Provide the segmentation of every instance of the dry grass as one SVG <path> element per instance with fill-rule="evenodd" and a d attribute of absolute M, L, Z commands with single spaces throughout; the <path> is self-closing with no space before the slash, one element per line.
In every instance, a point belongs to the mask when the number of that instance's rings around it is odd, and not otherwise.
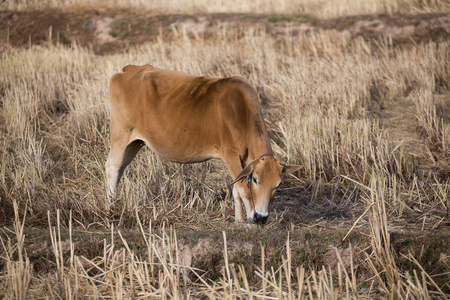
<path fill-rule="evenodd" d="M 394 47 L 387 38 L 371 43 L 344 33 L 325 31 L 294 37 L 287 33 L 284 39 L 275 41 L 259 26 L 242 29 L 229 28 L 218 31 L 209 39 L 191 38 L 181 27 L 174 31 L 179 35 L 171 42 L 160 37 L 156 43 L 141 45 L 124 53 L 107 56 L 95 56 L 91 50 L 74 45 L 69 47 L 58 45 L 34 46 L 28 49 L 3 48 L 0 67 L 0 217 L 13 226 L 15 239 L 2 240 L 0 290 L 8 300 L 43 296 L 71 299 L 97 297 L 128 298 L 285 298 L 328 299 L 385 297 L 403 299 L 448 297 L 449 286 L 436 283 L 436 274 L 428 274 L 411 254 L 406 256 L 418 266 L 412 271 L 400 268 L 390 243 L 390 233 L 394 228 L 421 225 L 423 230 L 441 228 L 448 218 L 450 182 L 450 130 L 448 121 L 450 44 L 432 42 Z M 329 205 L 335 210 L 349 207 L 362 218 L 351 220 L 355 226 L 367 228 L 370 242 L 366 249 L 365 275 L 344 263 L 337 250 L 337 269 L 294 266 L 288 238 L 281 265 L 265 270 L 263 250 L 261 267 L 252 275 L 243 266 L 228 264 L 225 232 L 224 267 L 220 278 L 214 281 L 202 277 L 202 273 L 181 260 L 175 231 L 166 229 L 158 235 L 151 230 L 169 223 L 177 229 L 222 230 L 232 228 L 230 215 L 209 218 L 202 215 L 224 211 L 232 207 L 228 183 L 229 178 L 222 163 L 212 162 L 191 166 L 168 163 L 149 151 L 142 151 L 127 170 L 120 187 L 118 201 L 112 211 L 106 211 L 104 164 L 108 149 L 108 83 L 110 76 L 129 63 L 136 64 L 149 63 L 157 67 L 210 76 L 240 75 L 256 87 L 263 102 L 264 112 L 277 155 L 285 161 L 306 166 L 299 177 L 288 179 L 284 188 L 302 185 L 310 199 L 305 206 L 306 211 L 319 210 Z M 336 1 L 331 10 L 327 1 L 317 8 L 307 1 L 296 12 L 331 17 L 339 15 L 372 13 L 445 10 L 446 1 L 416 2 L 406 11 L 403 2 L 358 2 L 358 6 Z M 35 275 L 23 246 L 25 225 L 49 226 L 52 241 L 54 273 Z M 95 257 L 81 257 L 74 254 L 75 243 L 62 243 L 60 229 L 73 227 L 108 228 L 112 234 L 104 243 L 104 253 Z M 131 246 L 115 249 L 115 240 L 128 243 L 114 228 L 139 227 L 146 246 L 145 255 L 137 255 Z M 417 135 L 401 131 L 383 114 L 391 106 L 414 116 L 401 121 Z M 253 6 L 227 8 L 227 11 L 285 12 L 282 5 L 270 6 L 258 2 Z M 276 212 L 268 230 L 286 230 L 285 214 Z M 20 1 L 3 3 L 17 9 L 28 9 L 37 3 Z M 210 11 L 198 0 L 183 11 Z M 298 203 L 304 197 L 301 193 L 288 195 Z M 294 215 L 292 226 L 303 224 L 300 216 Z M 58 2 L 62 7 L 76 2 Z M 153 5 L 174 5 L 171 1 Z"/>
<path fill-rule="evenodd" d="M 364 288 L 357 281 L 357 276 L 352 255 L 344 262 L 339 251 L 336 249 L 336 266 L 333 270 L 324 266 L 319 270 L 293 266 L 289 235 L 287 240 L 281 266 L 276 269 L 265 270 L 264 246 L 261 250 L 261 266 L 256 268 L 255 273 L 249 276 L 243 266 L 230 264 L 228 259 L 227 236 L 223 230 L 224 250 L 224 262 L 220 279 L 213 281 L 203 276 L 204 272 L 186 264 L 185 257 L 180 249 L 176 234 L 173 230 L 163 231 L 161 235 L 152 232 L 151 226 L 147 231 L 139 221 L 141 236 L 146 248 L 137 255 L 118 230 L 117 234 L 112 227 L 110 237 L 104 240 L 104 254 L 94 258 L 74 255 L 74 244 L 72 240 L 72 223 L 69 224 L 70 243 L 61 242 L 59 210 L 56 219 L 57 227 L 49 226 L 55 269 L 52 273 L 38 276 L 34 275 L 23 247 L 25 221 L 20 220 L 17 204 L 15 210 L 16 216 L 14 229 L 17 239 L 17 244 L 1 239 L 5 252 L 3 259 L 7 263 L 6 281 L 0 281 L 0 291 L 6 299 L 50 298 L 55 299 L 87 299 L 93 297 L 120 299 L 148 299 L 159 298 L 188 299 L 193 298 L 254 299 L 352 299 L 382 297 L 401 299 L 446 299 L 447 295 L 439 288 L 431 276 L 418 265 L 420 270 L 400 275 L 390 248 L 387 228 L 384 202 L 377 199 L 373 189 L 370 189 L 373 203 L 371 222 L 372 254 L 367 254 L 367 262 L 372 271 L 373 278 L 369 288 Z M 124 246 L 116 250 L 116 240 L 121 240 Z M 259 282 L 251 287 L 249 283 L 255 276 Z"/>
<path fill-rule="evenodd" d="M 110 76 L 128 63 L 142 64 L 151 63 L 159 67 L 212 76 L 240 75 L 258 88 L 265 101 L 265 110 L 277 151 L 283 160 L 305 164 L 305 175 L 309 181 L 332 182 L 346 176 L 367 185 L 372 172 L 389 181 L 388 189 L 398 189 L 388 201 L 390 207 L 399 214 L 432 188 L 437 193 L 427 205 L 437 209 L 437 215 L 446 208 L 447 183 L 438 178 L 426 181 L 416 178 L 419 165 L 404 151 L 403 141 L 393 140 L 374 118 L 369 117 L 366 103 L 374 101 L 374 91 L 383 102 L 393 102 L 406 97 L 415 104 L 418 121 L 408 120 L 410 126 L 422 126 L 426 152 L 420 159 L 430 164 L 446 160 L 449 155 L 449 126 L 436 113 L 439 92 L 447 87 L 434 84 L 440 77 L 444 83 L 448 75 L 449 44 L 422 44 L 410 49 L 393 49 L 381 43 L 373 54 L 363 40 L 351 40 L 348 36 L 324 32 L 296 40 L 294 44 L 277 45 L 260 30 L 252 28 L 241 38 L 234 38 L 230 32 L 225 39 L 220 33 L 214 40 L 194 40 L 182 35 L 178 41 L 145 45 L 120 55 L 97 57 L 84 48 L 55 46 L 25 50 L 7 49 L 0 63 L 3 98 L 2 102 L 1 189 L 4 211 L 11 211 L 13 199 L 30 203 L 31 219 L 39 223 L 46 218 L 46 212 L 55 208 L 72 209 L 79 222 L 87 225 L 92 223 L 109 224 L 109 216 L 104 209 L 104 161 L 108 146 L 108 81 Z M 166 163 L 149 151 L 143 151 L 127 171 L 116 212 L 121 218 L 127 215 L 133 218 L 134 211 L 138 211 L 146 224 L 151 220 L 158 221 L 171 214 L 181 218 L 189 217 L 193 210 L 200 214 L 213 210 L 218 211 L 231 206 L 226 174 L 220 164 L 208 163 L 198 166 L 181 166 Z M 395 195 L 407 190 L 407 197 L 400 199 Z M 213 209 L 213 199 L 224 205 Z"/>

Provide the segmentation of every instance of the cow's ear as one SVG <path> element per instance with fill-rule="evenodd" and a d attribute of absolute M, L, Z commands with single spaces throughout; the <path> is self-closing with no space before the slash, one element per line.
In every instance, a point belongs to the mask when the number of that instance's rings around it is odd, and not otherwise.
<path fill-rule="evenodd" d="M 298 165 L 283 165 L 282 173 L 293 173 L 297 171 L 303 167 L 304 166 Z"/>
<path fill-rule="evenodd" d="M 231 186 L 232 185 L 241 180 L 247 177 L 251 176 L 251 175 L 253 171 L 253 162 L 248 165 L 248 166 L 243 169 L 233 182 L 231 182 Z"/>

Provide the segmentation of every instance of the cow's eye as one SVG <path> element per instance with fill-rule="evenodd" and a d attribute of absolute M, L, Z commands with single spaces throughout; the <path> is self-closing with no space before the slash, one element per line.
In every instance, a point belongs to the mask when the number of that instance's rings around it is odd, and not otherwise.
<path fill-rule="evenodd" d="M 254 177 L 253 178 L 253 182 L 256 184 L 258 184 L 258 180 Z"/>

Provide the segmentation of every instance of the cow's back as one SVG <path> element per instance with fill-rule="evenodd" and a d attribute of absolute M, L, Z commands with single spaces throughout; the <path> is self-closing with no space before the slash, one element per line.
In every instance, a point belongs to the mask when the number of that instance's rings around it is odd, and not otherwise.
<path fill-rule="evenodd" d="M 149 65 L 141 66 L 130 66 L 123 67 L 123 73 L 116 74 L 112 77 L 110 86 L 111 106 L 115 106 L 120 107 L 121 112 L 127 111 L 132 114 L 145 112 L 147 114 L 162 113 L 167 114 L 171 112 L 175 113 L 180 110 L 190 109 L 192 114 L 193 110 L 201 111 L 205 111 L 209 109 L 214 105 L 211 92 L 208 93 L 208 89 L 220 79 L 208 78 L 190 75 L 179 72 L 163 70 L 155 68 Z M 135 114 L 132 119 L 136 119 Z"/>
<path fill-rule="evenodd" d="M 259 106 L 256 94 L 252 88 L 241 79 L 236 77 L 226 78 L 211 78 L 188 75 L 183 73 L 158 69 L 151 66 L 126 66 L 121 73 L 114 75 L 111 80 L 110 92 L 111 98 L 111 126 L 119 126 L 122 131 L 133 131 L 132 138 L 144 140 L 154 151 L 172 160 L 182 162 L 195 162 L 217 157 L 226 144 L 232 144 L 244 139 L 245 133 L 248 129 L 248 120 L 252 119 L 252 115 L 259 117 Z"/>

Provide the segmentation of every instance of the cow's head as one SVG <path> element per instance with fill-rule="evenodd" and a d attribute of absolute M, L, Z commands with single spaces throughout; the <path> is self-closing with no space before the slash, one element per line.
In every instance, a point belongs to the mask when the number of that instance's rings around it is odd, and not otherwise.
<path fill-rule="evenodd" d="M 273 200 L 275 193 L 281 182 L 281 173 L 293 173 L 302 167 L 296 165 L 290 166 L 282 164 L 279 160 L 270 155 L 264 155 L 247 165 L 231 184 L 241 181 L 246 186 L 250 200 L 251 211 L 247 213 L 247 219 L 252 222 L 263 224 L 267 222 L 269 214 L 269 210 Z"/>

